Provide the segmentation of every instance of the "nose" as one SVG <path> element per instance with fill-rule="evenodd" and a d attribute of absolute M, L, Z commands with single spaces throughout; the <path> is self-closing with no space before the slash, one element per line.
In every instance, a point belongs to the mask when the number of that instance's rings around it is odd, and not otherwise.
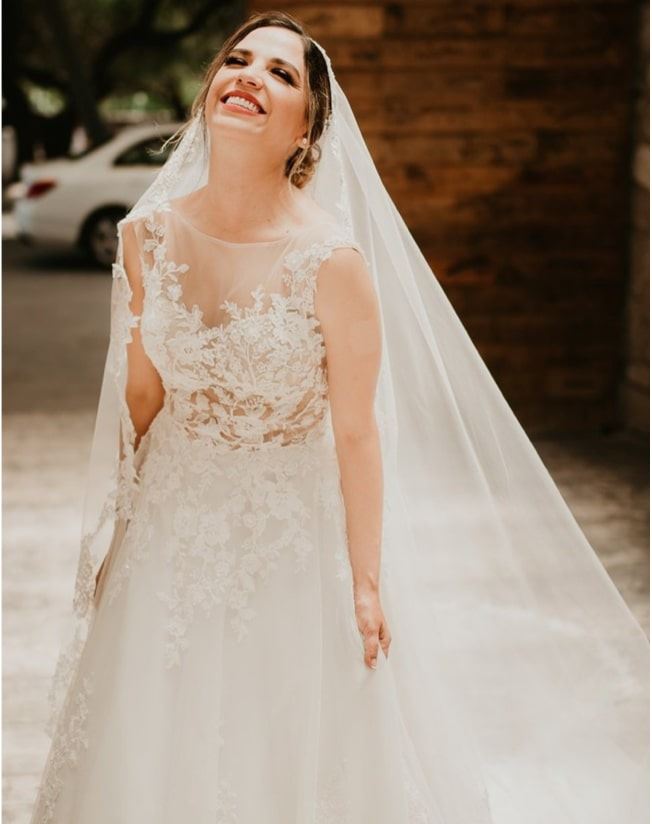
<path fill-rule="evenodd" d="M 237 82 L 246 85 L 251 86 L 254 88 L 261 88 L 261 80 L 255 75 L 253 75 L 249 72 L 245 73 L 241 72 L 237 78 Z"/>

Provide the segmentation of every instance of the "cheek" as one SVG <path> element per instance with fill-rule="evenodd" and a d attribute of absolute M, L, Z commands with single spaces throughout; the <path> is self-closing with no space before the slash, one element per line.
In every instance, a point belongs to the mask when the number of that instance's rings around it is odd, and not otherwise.
<path fill-rule="evenodd" d="M 218 88 L 220 85 L 221 79 L 216 75 L 213 79 L 208 89 L 206 99 L 206 108 L 211 107 L 212 108 L 218 99 Z"/>
<path fill-rule="evenodd" d="M 278 109 L 283 111 L 283 118 L 286 129 L 293 131 L 298 130 L 305 121 L 306 116 L 305 105 L 301 96 L 295 92 L 291 94 L 287 94 Z"/>

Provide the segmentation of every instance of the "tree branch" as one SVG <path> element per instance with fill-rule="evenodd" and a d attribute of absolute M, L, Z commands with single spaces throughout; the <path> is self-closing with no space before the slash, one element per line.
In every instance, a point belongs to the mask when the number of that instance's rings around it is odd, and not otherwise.
<path fill-rule="evenodd" d="M 176 29 L 162 30 L 154 28 L 155 19 L 161 0 L 143 0 L 143 6 L 134 24 L 109 38 L 100 50 L 94 61 L 93 84 L 99 99 L 109 90 L 108 73 L 111 64 L 122 54 L 134 49 L 142 50 L 146 49 L 159 50 L 167 49 L 200 29 L 214 15 L 230 11 L 228 3 L 217 3 L 213 0 L 208 0 L 199 7 L 187 24 Z"/>

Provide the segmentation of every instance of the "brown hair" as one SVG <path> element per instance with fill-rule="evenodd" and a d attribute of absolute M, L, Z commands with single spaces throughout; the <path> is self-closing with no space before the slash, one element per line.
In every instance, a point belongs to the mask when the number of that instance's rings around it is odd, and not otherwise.
<path fill-rule="evenodd" d="M 298 20 L 283 11 L 274 11 L 253 14 L 229 36 L 207 68 L 201 87 L 192 104 L 189 120 L 163 144 L 179 143 L 196 115 L 201 115 L 203 122 L 203 134 L 205 145 L 207 145 L 207 128 L 204 109 L 209 89 L 215 75 L 232 49 L 250 32 L 258 28 L 272 26 L 283 27 L 295 32 L 301 37 L 304 47 L 304 65 L 306 70 L 308 91 L 306 112 L 308 144 L 305 148 L 298 147 L 286 161 L 285 174 L 297 188 L 301 188 L 311 179 L 321 155 L 320 147 L 316 144 L 326 126 L 332 107 L 328 70 L 323 54 L 307 34 Z"/>

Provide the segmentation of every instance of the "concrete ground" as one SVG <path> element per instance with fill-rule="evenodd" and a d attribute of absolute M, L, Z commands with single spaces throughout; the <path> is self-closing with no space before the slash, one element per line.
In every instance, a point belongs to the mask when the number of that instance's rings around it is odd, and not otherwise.
<path fill-rule="evenodd" d="M 7 824 L 27 824 L 49 741 L 43 732 L 49 683 L 55 664 L 64 617 L 68 614 L 76 566 L 86 465 L 105 354 L 109 315 L 110 273 L 89 269 L 83 260 L 73 254 L 46 254 L 27 250 L 8 238 L 4 244 L 4 433 L 3 670 L 4 788 L 3 821 Z M 643 628 L 649 636 L 648 453 L 646 445 L 622 436 L 535 440 L 535 445 L 583 529 Z"/>

